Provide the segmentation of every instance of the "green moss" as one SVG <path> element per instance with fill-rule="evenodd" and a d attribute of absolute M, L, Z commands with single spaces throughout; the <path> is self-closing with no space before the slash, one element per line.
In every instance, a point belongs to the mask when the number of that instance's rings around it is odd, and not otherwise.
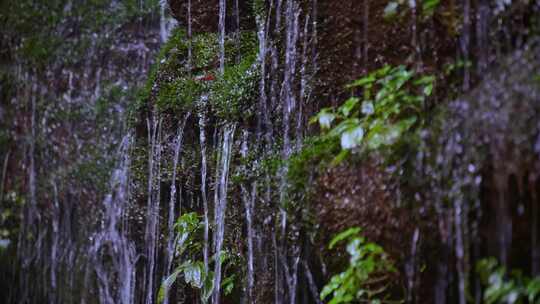
<path fill-rule="evenodd" d="M 191 42 L 192 52 L 192 71 L 188 70 L 188 49 L 190 45 L 190 41 L 186 39 L 185 31 L 178 29 L 173 32 L 170 39 L 161 49 L 156 66 L 152 68 L 149 78 L 144 88 L 140 90 L 138 101 L 134 108 L 139 110 L 143 109 L 143 105 L 153 100 L 160 110 L 165 111 L 171 110 L 177 113 L 191 109 L 204 93 L 208 93 L 209 101 L 208 106 L 211 113 L 223 120 L 234 121 L 248 118 L 253 112 L 251 108 L 256 98 L 258 79 L 259 75 L 255 66 L 256 58 L 256 41 L 254 33 L 245 32 L 240 35 L 240 45 L 236 44 L 233 38 L 228 37 L 226 41 L 227 64 L 223 75 L 218 75 L 217 64 L 219 55 L 218 36 L 214 33 L 205 33 L 194 36 Z M 237 63 L 236 58 L 243 58 Z"/>
<path fill-rule="evenodd" d="M 20 51 L 23 57 L 30 61 L 32 64 L 39 65 L 44 65 L 48 63 L 54 56 L 55 52 L 61 43 L 59 39 L 54 37 L 44 36 L 32 36 L 23 42 Z"/>
<path fill-rule="evenodd" d="M 252 0 L 252 4 L 251 4 L 253 12 L 255 15 L 264 16 L 266 15 L 266 10 L 265 1 L 263 0 Z"/>
<path fill-rule="evenodd" d="M 192 45 L 193 51 L 193 64 L 195 69 L 212 69 L 216 64 L 219 51 L 218 36 L 216 33 L 205 33 L 193 37 Z"/>
<path fill-rule="evenodd" d="M 195 103 L 200 97 L 205 87 L 205 84 L 190 78 L 182 78 L 163 84 L 160 89 L 157 98 L 156 103 L 159 109 L 164 110 L 168 109 L 177 112 L 183 112 L 192 109 Z"/>
<path fill-rule="evenodd" d="M 231 66 L 226 68 L 224 74 L 216 80 L 216 82 L 212 85 L 210 99 L 212 103 L 213 109 L 217 117 L 227 120 L 236 121 L 250 117 L 253 113 L 252 105 L 256 99 L 257 87 L 259 76 L 258 70 L 254 64 L 255 60 L 255 56 L 247 56 L 237 65 Z"/>
<path fill-rule="evenodd" d="M 330 164 L 336 155 L 340 150 L 339 142 L 336 138 L 328 137 L 312 137 L 314 138 L 307 139 L 303 148 L 291 157 L 288 166 L 288 179 L 291 188 L 289 192 L 292 198 L 296 192 L 307 189 L 312 184 L 308 181 L 311 174 L 324 171 Z"/>

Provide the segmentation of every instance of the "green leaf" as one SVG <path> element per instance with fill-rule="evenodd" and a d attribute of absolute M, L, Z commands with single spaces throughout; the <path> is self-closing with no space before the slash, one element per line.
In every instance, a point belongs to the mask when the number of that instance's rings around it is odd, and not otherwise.
<path fill-rule="evenodd" d="M 233 290 L 234 286 L 235 275 L 231 275 L 223 280 L 221 284 L 222 288 L 223 286 L 224 293 L 225 295 L 229 295 Z"/>
<path fill-rule="evenodd" d="M 435 77 L 430 75 L 426 76 L 424 76 L 414 81 L 413 84 L 418 85 L 422 85 L 431 84 L 435 81 Z"/>
<path fill-rule="evenodd" d="M 327 134 L 330 136 L 341 136 L 342 133 L 349 129 L 359 126 L 360 122 L 360 120 L 356 118 L 350 118 L 342 121 Z"/>
<path fill-rule="evenodd" d="M 360 145 L 364 135 L 364 129 L 360 126 L 354 126 L 344 131 L 341 135 L 341 147 L 346 150 L 354 148 Z"/>
<path fill-rule="evenodd" d="M 214 273 L 210 270 L 205 277 L 204 284 L 201 295 L 201 299 L 203 303 L 207 303 L 213 291 L 214 287 Z"/>
<path fill-rule="evenodd" d="M 384 10 L 384 17 L 385 19 L 389 19 L 395 16 L 397 12 L 398 4 L 397 2 L 391 1 L 386 6 Z"/>
<path fill-rule="evenodd" d="M 350 97 L 339 109 L 339 111 L 345 116 L 343 117 L 348 117 L 356 105 L 358 104 L 359 100 L 359 99 L 355 97 Z"/>
<path fill-rule="evenodd" d="M 341 150 L 336 157 L 332 160 L 331 165 L 334 166 L 338 165 L 339 164 L 349 155 L 350 151 L 351 150 Z"/>
<path fill-rule="evenodd" d="M 375 111 L 374 107 L 373 102 L 369 101 L 365 101 L 362 105 L 361 112 L 366 115 L 370 115 L 374 113 Z"/>
<path fill-rule="evenodd" d="M 359 79 L 348 85 L 347 84 L 346 88 L 360 87 L 365 86 L 373 83 L 377 80 L 376 79 L 375 75 L 371 74 L 367 76 Z"/>
<path fill-rule="evenodd" d="M 528 297 L 529 303 L 534 303 L 535 300 L 537 300 L 537 296 L 540 295 L 540 277 L 538 277 L 536 278 L 531 280 L 527 285 L 526 290 Z"/>
<path fill-rule="evenodd" d="M 327 108 L 323 108 L 319 113 L 310 120 L 310 123 L 313 123 L 318 122 L 321 128 L 324 129 L 329 129 L 333 121 L 335 120 L 336 116 L 335 114 L 331 112 L 331 109 Z"/>
<path fill-rule="evenodd" d="M 440 0 L 423 0 L 422 7 L 422 12 L 424 16 L 428 17 L 432 15 L 439 4 Z"/>
<path fill-rule="evenodd" d="M 179 274 L 183 270 L 183 266 L 179 266 L 179 267 L 175 269 L 175 271 L 164 280 L 161 285 L 158 294 L 158 303 L 162 303 L 164 300 L 170 289 L 175 282 Z"/>
<path fill-rule="evenodd" d="M 199 289 L 203 287 L 203 274 L 202 276 L 204 265 L 200 262 L 197 262 L 193 263 L 187 264 L 184 270 L 184 277 L 187 284 L 189 284 L 193 287 Z"/>
<path fill-rule="evenodd" d="M 357 227 L 352 227 L 338 234 L 333 238 L 329 244 L 329 249 L 333 249 L 336 244 L 351 237 L 352 236 L 357 236 L 362 230 L 361 228 Z"/>

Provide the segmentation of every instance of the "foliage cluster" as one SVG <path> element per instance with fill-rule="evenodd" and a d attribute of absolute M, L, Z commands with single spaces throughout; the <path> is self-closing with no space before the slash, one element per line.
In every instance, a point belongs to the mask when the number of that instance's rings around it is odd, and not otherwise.
<path fill-rule="evenodd" d="M 329 298 L 329 304 L 349 303 L 353 302 L 382 303 L 386 302 L 386 298 L 384 294 L 388 287 L 387 276 L 390 272 L 396 272 L 395 268 L 382 247 L 374 243 L 366 241 L 365 237 L 361 236 L 361 229 L 357 227 L 353 227 L 341 232 L 332 239 L 329 245 L 329 249 L 333 249 L 338 244 L 347 241 L 346 250 L 349 256 L 349 266 L 342 272 L 333 276 L 328 284 L 325 285 L 320 296 L 322 300 Z"/>
<path fill-rule="evenodd" d="M 159 291 L 158 298 L 158 302 L 162 302 L 170 289 L 180 276 L 184 283 L 200 292 L 200 298 L 202 303 L 207 303 L 211 295 L 214 288 L 214 273 L 209 269 L 205 269 L 204 262 L 200 260 L 203 245 L 201 241 L 201 231 L 204 227 L 204 223 L 201 222 L 199 216 L 194 212 L 186 213 L 179 217 L 175 225 L 176 235 L 174 243 L 175 245 L 175 256 L 180 262 L 171 275 L 164 280 Z M 221 263 L 227 266 L 232 266 L 236 263 L 234 255 L 222 250 L 221 254 L 217 254 L 212 257 L 211 263 Z M 233 290 L 235 285 L 236 273 L 224 278 L 221 285 L 225 295 L 230 294 Z"/>
<path fill-rule="evenodd" d="M 384 14 L 385 18 L 389 19 L 397 17 L 401 17 L 405 14 L 411 10 L 416 10 L 420 9 L 420 16 L 423 18 L 427 18 L 432 16 L 437 8 L 441 0 L 426 0 L 416 1 L 394 0 L 390 0 L 387 4 L 384 10 Z"/>
<path fill-rule="evenodd" d="M 321 128 L 326 132 L 323 136 L 340 138 L 342 150 L 335 160 L 342 160 L 352 149 L 367 152 L 394 145 L 408 131 L 412 129 L 414 125 L 421 125 L 423 118 L 422 112 L 424 107 L 425 100 L 432 94 L 434 82 L 434 76 L 418 76 L 413 72 L 408 70 L 403 66 L 392 67 L 388 65 L 353 82 L 346 87 L 353 89 L 363 88 L 363 100 L 357 97 L 351 97 L 337 109 L 331 108 L 324 108 L 315 116 L 311 119 L 312 123 L 318 122 Z"/>
<path fill-rule="evenodd" d="M 504 266 L 500 266 L 495 258 L 487 258 L 479 261 L 476 266 L 476 270 L 485 288 L 483 299 L 484 303 L 488 304 L 507 303 L 517 304 L 526 303 L 538 303 L 540 300 L 540 277 L 533 278 L 529 278 L 523 275 L 521 271 L 515 270 L 508 273 Z"/>

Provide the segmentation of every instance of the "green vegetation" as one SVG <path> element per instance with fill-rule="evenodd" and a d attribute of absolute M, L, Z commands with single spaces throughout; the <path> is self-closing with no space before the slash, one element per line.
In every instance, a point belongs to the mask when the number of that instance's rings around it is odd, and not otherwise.
<path fill-rule="evenodd" d="M 214 288 L 214 273 L 209 269 L 205 269 L 204 261 L 200 260 L 203 245 L 201 241 L 202 238 L 201 233 L 204 226 L 199 217 L 195 212 L 190 212 L 179 217 L 175 225 L 176 235 L 174 243 L 175 244 L 175 257 L 181 262 L 175 269 L 170 276 L 164 280 L 159 291 L 158 297 L 158 301 L 162 302 L 165 296 L 180 276 L 186 285 L 199 291 L 200 298 L 202 303 L 207 303 L 211 295 Z M 234 266 L 236 262 L 234 256 L 223 250 L 219 255 L 214 255 L 210 261 L 212 264 L 219 262 L 225 265 L 224 272 L 230 267 Z M 231 294 L 235 286 L 236 273 L 229 276 L 224 276 L 221 285 L 225 295 Z"/>
<path fill-rule="evenodd" d="M 518 270 L 514 270 L 508 273 L 504 266 L 499 266 L 496 258 L 488 258 L 477 261 L 476 270 L 485 288 L 483 299 L 485 304 L 510 303 L 520 304 L 525 303 L 540 303 L 540 277 L 532 278 L 525 277 L 522 272 Z"/>
<path fill-rule="evenodd" d="M 196 102 L 200 97 L 204 89 L 205 85 L 190 78 L 180 78 L 182 79 L 177 79 L 171 82 L 163 83 L 158 93 L 156 103 L 159 109 L 170 109 L 178 113 L 181 113 L 192 109 Z"/>
<path fill-rule="evenodd" d="M 146 85 L 139 93 L 138 101 L 130 113 L 136 113 L 145 106 L 148 100 L 154 99 L 157 106 L 161 111 L 171 111 L 178 113 L 193 110 L 204 95 L 208 103 L 204 105 L 211 113 L 220 119 L 230 121 L 237 121 L 243 119 L 248 119 L 253 111 L 252 106 L 256 98 L 259 75 L 259 70 L 256 65 L 256 40 L 254 34 L 250 32 L 243 32 L 240 36 L 240 47 L 236 45 L 231 37 L 226 38 L 226 67 L 222 76 L 217 70 L 219 51 L 218 38 L 216 33 L 203 33 L 195 35 L 189 42 L 183 29 L 176 29 L 169 40 L 162 48 L 158 57 L 158 63 L 153 67 Z M 190 62 L 188 56 L 188 48 L 192 46 L 192 57 Z"/>
<path fill-rule="evenodd" d="M 367 241 L 361 234 L 361 228 L 354 227 L 341 232 L 332 239 L 329 245 L 329 249 L 333 249 L 337 245 L 345 241 L 347 242 L 346 250 L 349 256 L 349 264 L 346 270 L 333 276 L 328 284 L 325 285 L 320 296 L 322 300 L 329 298 L 329 304 L 349 303 L 353 302 L 380 303 L 389 303 L 384 294 L 388 286 L 388 273 L 396 271 L 392 263 L 382 248 L 378 245 Z"/>
<path fill-rule="evenodd" d="M 159 6 L 159 0 L 125 0 L 119 1 L 118 5 L 112 5 L 110 0 L 93 0 L 74 4 L 67 0 L 38 1 L 23 0 L 19 1 L 3 1 L 0 5 L 0 33 L 6 41 L 10 41 L 13 53 L 37 69 L 46 69 L 48 65 L 59 60 L 74 63 L 86 56 L 90 37 L 94 34 L 108 31 L 130 21 L 143 18 L 156 11 Z M 77 28 L 78 33 L 75 37 L 63 30 L 68 23 Z M 97 42 L 108 48 L 107 43 L 112 42 L 111 37 L 106 38 L 97 34 Z"/>
<path fill-rule="evenodd" d="M 420 9 L 420 14 L 422 18 L 427 18 L 432 16 L 439 5 L 440 0 L 424 0 L 413 2 L 402 0 L 391 0 L 386 6 L 384 10 L 384 14 L 385 18 L 389 19 L 397 17 L 402 17 L 410 11 L 408 10 L 415 10 Z"/>
<path fill-rule="evenodd" d="M 347 86 L 349 89 L 363 88 L 363 101 L 356 97 L 351 97 L 337 109 L 331 108 L 324 108 L 315 116 L 311 119 L 311 123 L 318 122 L 322 130 L 327 131 L 323 136 L 340 138 L 342 152 L 338 155 L 336 160 L 341 160 L 352 150 L 358 150 L 366 152 L 393 145 L 408 131 L 412 129 L 414 125 L 421 125 L 423 117 L 422 113 L 426 98 L 432 94 L 434 80 L 434 76 L 416 76 L 414 72 L 408 70 L 403 66 L 392 67 L 386 66 L 359 79 Z"/>
<path fill-rule="evenodd" d="M 247 119 L 252 115 L 254 110 L 252 107 L 255 103 L 257 91 L 257 86 L 259 77 L 259 69 L 256 68 L 254 56 L 245 56 L 239 64 L 227 67 L 223 75 L 218 77 L 211 89 L 210 101 L 212 102 L 213 108 L 216 116 L 226 120 L 235 121 L 241 119 Z"/>

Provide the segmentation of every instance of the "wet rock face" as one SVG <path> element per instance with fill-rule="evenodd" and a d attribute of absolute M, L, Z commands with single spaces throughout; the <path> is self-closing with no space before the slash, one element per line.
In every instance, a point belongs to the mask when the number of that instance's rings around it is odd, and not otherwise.
<path fill-rule="evenodd" d="M 218 27 L 219 5 L 219 0 L 211 0 L 205 1 L 191 0 L 191 9 L 192 27 L 194 32 L 217 32 Z M 181 26 L 186 26 L 188 23 L 188 1 L 180 0 L 169 0 L 169 5 L 171 9 L 173 16 L 180 22 Z"/>
<path fill-rule="evenodd" d="M 530 43 L 501 62 L 501 66 L 492 72 L 471 95 L 453 104 L 458 112 L 461 132 L 469 135 L 463 142 L 463 153 L 470 155 L 478 160 L 467 158 L 471 162 L 466 166 L 473 177 L 476 172 L 476 183 L 481 179 L 481 206 L 483 210 L 481 230 L 484 255 L 497 256 L 502 262 L 512 266 L 539 272 L 540 262 L 533 256 L 538 254 L 538 245 L 539 217 L 539 190 L 540 148 L 538 144 L 540 135 L 540 83 L 535 75 L 540 71 L 540 42 L 537 40 Z M 482 171 L 478 173 L 479 163 Z M 494 231 L 497 236 L 493 237 Z"/>
<path fill-rule="evenodd" d="M 332 273 L 338 272 L 343 269 L 342 261 L 335 251 L 328 251 L 327 246 L 332 237 L 351 227 L 362 227 L 362 233 L 370 242 L 374 242 L 382 246 L 399 268 L 399 272 L 390 274 L 387 281 L 393 289 L 393 296 L 402 297 L 401 290 L 406 284 L 406 264 L 411 258 L 411 245 L 416 228 L 419 228 L 420 237 L 427 240 L 433 238 L 426 233 L 429 224 L 418 221 L 418 217 L 406 206 L 400 206 L 399 189 L 397 178 L 386 172 L 383 165 L 379 163 L 374 159 L 369 159 L 350 164 L 337 166 L 329 169 L 317 179 L 316 189 L 317 193 L 314 197 L 314 208 L 319 228 L 318 232 L 320 251 Z M 423 249 L 417 248 L 416 252 Z M 418 243 L 415 247 L 420 247 Z"/>
<path fill-rule="evenodd" d="M 207 0 L 203 1 L 199 0 L 169 0 L 169 5 L 175 19 L 177 19 L 182 27 L 187 27 L 189 20 L 188 8 L 191 2 L 191 13 L 192 29 L 194 33 L 213 32 L 218 32 L 219 8 L 219 0 Z M 238 5 L 240 28 L 243 30 L 251 30 L 255 28 L 254 20 L 254 16 L 252 12 L 252 1 L 227 0 L 226 19 L 226 30 L 229 32 L 235 31 L 237 19 L 235 7 L 237 1 Z"/>
<path fill-rule="evenodd" d="M 385 230 L 390 227 L 396 228 L 400 225 L 393 217 L 392 209 L 396 204 L 396 199 L 393 195 L 396 185 L 394 180 L 379 167 L 365 163 L 350 166 L 340 166 L 329 169 L 317 182 L 319 195 L 315 195 L 318 217 L 325 231 L 330 237 L 351 226 L 365 227 L 364 231 L 368 237 L 374 241 L 380 241 L 390 237 Z"/>
<path fill-rule="evenodd" d="M 456 40 L 450 33 L 452 29 L 446 22 L 447 17 L 437 15 L 425 20 L 419 20 L 415 30 L 413 21 L 408 14 L 403 19 L 384 19 L 384 10 L 389 1 L 365 1 L 351 0 L 343 1 L 319 0 L 317 6 L 319 38 L 317 47 L 319 52 L 318 58 L 320 62 L 319 80 L 321 84 L 320 92 L 326 98 L 325 102 L 340 104 L 344 85 L 385 64 L 405 64 L 420 63 L 419 57 L 422 57 L 422 68 L 429 71 L 438 70 L 447 60 L 455 55 Z M 421 54 L 417 54 L 418 49 Z"/>
<path fill-rule="evenodd" d="M 540 68 L 540 50 L 538 41 L 531 41 L 521 49 L 504 58 L 500 58 L 498 63 L 475 89 L 448 104 L 447 111 L 440 126 L 434 128 L 433 141 L 429 141 L 422 164 L 417 167 L 428 182 L 421 192 L 423 206 L 437 212 L 440 261 L 432 261 L 438 266 L 437 283 L 434 287 L 435 294 L 450 296 L 454 294 L 441 283 L 449 282 L 451 274 L 457 274 L 460 283 L 465 281 L 466 276 L 474 272 L 474 265 L 479 259 L 494 255 L 505 267 L 526 269 L 527 275 L 538 274 L 538 258 L 539 204 L 538 187 L 539 151 L 537 145 L 540 128 L 538 124 L 540 109 L 540 86 L 534 76 Z"/>

